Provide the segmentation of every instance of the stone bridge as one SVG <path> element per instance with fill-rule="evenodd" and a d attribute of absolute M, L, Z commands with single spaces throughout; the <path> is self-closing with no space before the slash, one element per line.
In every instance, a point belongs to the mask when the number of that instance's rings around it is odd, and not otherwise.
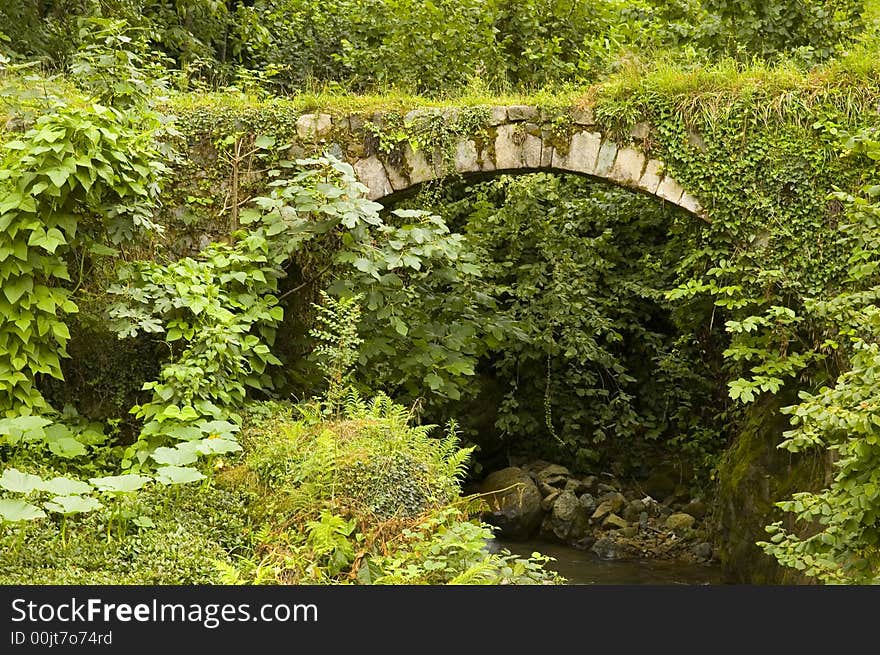
<path fill-rule="evenodd" d="M 632 145 L 616 143 L 598 131 L 591 111 L 578 109 L 549 113 L 536 106 L 511 105 L 454 109 L 418 109 L 405 114 L 377 113 L 367 116 L 353 114 L 342 117 L 321 113 L 304 114 L 298 118 L 296 127 L 299 140 L 310 149 L 321 147 L 352 164 L 359 178 L 369 189 L 369 197 L 380 202 L 412 190 L 422 183 L 451 176 L 482 177 L 504 173 L 556 172 L 581 174 L 657 197 L 706 220 L 708 216 L 699 201 L 666 172 L 663 162 L 648 157 L 637 146 L 649 137 L 650 127 L 642 122 L 632 130 Z"/>

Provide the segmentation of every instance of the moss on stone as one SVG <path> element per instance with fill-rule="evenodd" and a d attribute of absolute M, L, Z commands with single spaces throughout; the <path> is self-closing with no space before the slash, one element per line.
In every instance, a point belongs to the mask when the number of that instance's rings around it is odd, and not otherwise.
<path fill-rule="evenodd" d="M 736 582 L 756 584 L 791 584 L 805 581 L 793 570 L 782 568 L 755 544 L 766 537 L 765 526 L 777 520 L 786 520 L 788 529 L 792 528 L 790 516 L 784 516 L 774 503 L 790 498 L 792 493 L 820 487 L 825 480 L 826 462 L 824 455 L 819 453 L 797 455 L 778 448 L 783 433 L 788 427 L 788 418 L 778 410 L 794 401 L 791 392 L 774 397 L 769 396 L 748 407 L 742 427 L 724 456 L 718 470 L 714 530 L 717 552 L 727 574 Z"/>

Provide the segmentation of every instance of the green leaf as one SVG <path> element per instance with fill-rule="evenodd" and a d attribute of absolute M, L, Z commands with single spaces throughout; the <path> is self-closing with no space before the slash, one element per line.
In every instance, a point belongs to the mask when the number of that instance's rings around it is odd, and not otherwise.
<path fill-rule="evenodd" d="M 239 426 L 228 421 L 222 420 L 215 420 L 198 423 L 198 427 L 203 434 L 210 435 L 215 434 L 222 437 L 224 436 L 229 437 L 240 430 Z"/>
<path fill-rule="evenodd" d="M 108 256 L 115 257 L 120 254 L 119 250 L 99 243 L 95 243 L 89 246 L 89 253 L 99 256 Z"/>
<path fill-rule="evenodd" d="M 86 496 L 70 495 L 72 496 L 58 496 L 43 504 L 47 510 L 66 515 L 91 512 L 102 507 L 101 503 L 97 499 Z"/>
<path fill-rule="evenodd" d="M 183 449 L 175 448 L 159 447 L 151 454 L 151 458 L 155 460 L 159 464 L 177 467 L 186 465 L 197 461 L 197 457 L 195 453 Z"/>
<path fill-rule="evenodd" d="M 168 485 L 175 485 L 196 482 L 205 479 L 206 476 L 196 469 L 190 467 L 168 466 L 164 466 L 157 469 L 157 479 L 160 483 Z"/>
<path fill-rule="evenodd" d="M 157 526 L 154 522 L 150 517 L 144 516 L 140 516 L 134 519 L 133 519 L 132 523 L 137 526 L 143 528 L 154 528 Z"/>
<path fill-rule="evenodd" d="M 35 490 L 41 490 L 44 481 L 38 476 L 21 472 L 14 468 L 5 469 L 0 479 L 0 487 L 12 492 L 17 493 L 27 494 Z"/>
<path fill-rule="evenodd" d="M 7 280 L 3 284 L 3 292 L 10 303 L 15 304 L 25 293 L 29 293 L 33 291 L 33 278 L 29 276 L 25 276 Z"/>
<path fill-rule="evenodd" d="M 60 457 L 68 459 L 83 456 L 88 452 L 84 444 L 72 437 L 62 437 L 48 442 L 48 446 L 51 452 Z"/>
<path fill-rule="evenodd" d="M 45 512 L 31 504 L 19 499 L 5 499 L 0 499 L 0 518 L 7 522 L 16 522 L 33 520 L 46 517 Z"/>
<path fill-rule="evenodd" d="M 89 481 L 100 491 L 115 493 L 129 493 L 137 491 L 143 487 L 152 480 L 150 477 L 134 474 L 124 474 L 126 475 L 111 476 L 96 478 L 91 478 Z"/>
<path fill-rule="evenodd" d="M 50 480 L 43 482 L 41 486 L 42 490 L 58 496 L 66 496 L 86 494 L 91 492 L 92 488 L 89 484 L 80 480 L 63 477 L 55 477 Z"/>
<path fill-rule="evenodd" d="M 276 142 L 275 138 L 267 135 L 260 135 L 255 139 L 254 144 L 255 147 L 261 149 L 268 149 L 274 146 Z"/>
<path fill-rule="evenodd" d="M 201 438 L 202 432 L 200 428 L 195 426 L 190 426 L 178 425 L 172 427 L 163 429 L 162 432 L 166 435 L 182 441 L 191 441 Z"/>
<path fill-rule="evenodd" d="M 199 453 L 203 455 L 210 455 L 223 454 L 241 451 L 242 447 L 234 440 L 219 438 L 208 438 L 195 442 L 191 443 Z"/>

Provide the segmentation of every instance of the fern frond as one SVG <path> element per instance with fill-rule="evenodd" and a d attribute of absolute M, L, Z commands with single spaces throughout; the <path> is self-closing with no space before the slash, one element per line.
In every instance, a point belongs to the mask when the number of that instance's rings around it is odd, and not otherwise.
<path fill-rule="evenodd" d="M 497 578 L 497 573 L 494 564 L 487 560 L 475 563 L 448 582 L 451 585 L 488 585 L 493 583 Z"/>

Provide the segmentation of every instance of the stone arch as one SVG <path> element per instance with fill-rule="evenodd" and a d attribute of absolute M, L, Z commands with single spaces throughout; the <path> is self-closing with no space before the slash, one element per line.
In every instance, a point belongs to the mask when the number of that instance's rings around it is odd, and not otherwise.
<path fill-rule="evenodd" d="M 297 122 L 297 134 L 303 142 L 324 143 L 331 137 L 334 142 L 329 149 L 352 163 L 358 177 L 369 189 L 368 198 L 378 201 L 402 193 L 421 184 L 451 175 L 463 176 L 535 172 L 573 173 L 588 176 L 659 198 L 708 221 L 707 213 L 698 200 L 668 174 L 662 161 L 650 158 L 634 145 L 620 145 L 598 131 L 591 111 L 572 109 L 561 133 L 539 107 L 527 105 L 485 107 L 486 121 L 470 135 L 459 136 L 444 158 L 444 152 L 425 153 L 408 145 L 393 155 L 340 145 L 364 140 L 365 119 L 356 115 L 335 119 L 328 114 L 305 114 Z M 422 109 L 409 112 L 404 118 L 405 125 L 416 125 L 420 119 L 456 121 L 459 110 Z M 631 133 L 635 144 L 648 138 L 651 127 L 641 122 Z M 381 127 L 384 115 L 377 113 L 367 119 Z"/>

